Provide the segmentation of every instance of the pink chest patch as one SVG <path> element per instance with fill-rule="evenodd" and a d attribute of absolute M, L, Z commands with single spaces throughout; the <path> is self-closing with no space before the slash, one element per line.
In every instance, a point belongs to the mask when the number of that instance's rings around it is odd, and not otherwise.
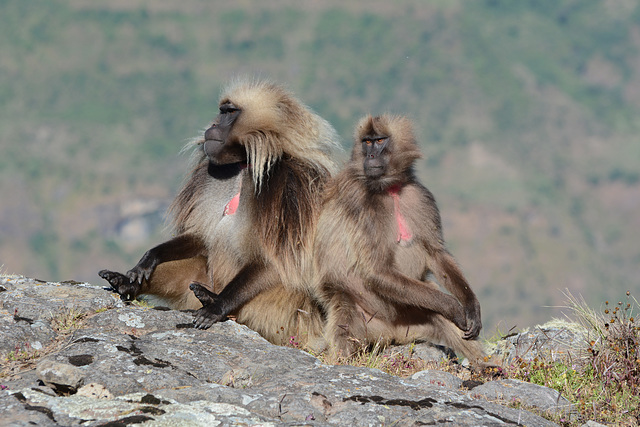
<path fill-rule="evenodd" d="M 234 195 L 231 199 L 226 205 L 223 211 L 223 216 L 227 216 L 235 214 L 237 210 L 239 205 L 240 191 L 238 191 L 238 193 Z M 245 169 L 248 168 L 248 164 L 239 165 L 241 169 Z M 239 184 L 241 189 L 242 184 L 242 180 L 241 179 Z"/>
<path fill-rule="evenodd" d="M 227 204 L 224 209 L 223 214 L 223 216 L 226 216 L 235 214 L 237 210 L 239 203 L 240 192 L 238 192 Z"/>
<path fill-rule="evenodd" d="M 397 237 L 397 242 L 409 242 L 412 238 L 412 234 L 407 224 L 405 219 L 400 211 L 400 200 L 399 195 L 401 188 L 398 184 L 387 189 L 389 193 L 392 197 L 394 202 L 394 214 L 398 228 Z"/>

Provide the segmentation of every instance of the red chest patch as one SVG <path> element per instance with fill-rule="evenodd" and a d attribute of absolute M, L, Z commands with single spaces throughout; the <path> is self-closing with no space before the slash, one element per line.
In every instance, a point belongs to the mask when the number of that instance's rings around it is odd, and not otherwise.
<path fill-rule="evenodd" d="M 388 192 L 393 199 L 394 203 L 394 214 L 396 221 L 398 229 L 397 236 L 397 242 L 409 242 L 412 238 L 412 234 L 407 224 L 405 219 L 400 211 L 400 200 L 399 195 L 401 188 L 398 184 L 389 188 Z"/>
<path fill-rule="evenodd" d="M 235 214 L 237 210 L 239 203 L 240 192 L 238 192 L 227 204 L 224 209 L 223 214 L 223 216 L 226 216 Z"/>
<path fill-rule="evenodd" d="M 234 195 L 231 199 L 226 205 L 223 211 L 223 216 L 226 216 L 235 214 L 239 206 L 240 190 Z M 239 165 L 242 170 L 248 168 L 248 164 Z M 239 187 L 241 190 L 242 184 L 242 179 L 239 183 Z"/>

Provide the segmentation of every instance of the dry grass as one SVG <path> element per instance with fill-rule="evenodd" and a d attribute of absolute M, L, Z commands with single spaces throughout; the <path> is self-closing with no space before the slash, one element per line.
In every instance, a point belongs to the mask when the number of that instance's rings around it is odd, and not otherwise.
<path fill-rule="evenodd" d="M 444 358 L 438 361 L 430 360 L 423 360 L 414 356 L 413 345 L 408 347 L 385 347 L 378 341 L 373 345 L 358 343 L 356 352 L 349 356 L 322 353 L 314 355 L 324 363 L 331 365 L 348 365 L 376 369 L 398 377 L 409 377 L 418 372 L 425 370 L 438 370 L 452 373 L 465 380 L 471 378 L 472 374 L 470 370 L 461 366 L 457 360 L 451 360 Z M 290 346 L 298 348 L 296 340 L 294 336 L 290 341 Z"/>
<path fill-rule="evenodd" d="M 83 321 L 87 317 L 87 313 L 82 312 L 73 308 L 64 308 L 64 309 L 51 317 L 51 327 L 59 334 L 68 334 L 82 327 Z"/>
<path fill-rule="evenodd" d="M 7 353 L 0 355 L 1 368 L 0 369 L 0 378 L 6 378 L 34 368 L 38 361 L 43 357 L 54 353 L 65 347 L 69 342 L 75 331 L 81 328 L 88 314 L 84 313 L 72 308 L 66 308 L 52 315 L 50 322 L 51 327 L 57 334 L 54 340 L 46 346 L 39 348 L 34 348 L 28 341 L 21 345 L 16 345 L 15 349 Z"/>
<path fill-rule="evenodd" d="M 378 369 L 382 371 L 396 376 L 407 377 L 417 372 L 428 368 L 427 363 L 419 359 L 411 357 L 412 351 L 408 355 L 399 351 L 389 351 L 385 352 L 383 347 L 378 341 L 374 346 L 363 345 L 359 345 L 357 350 L 352 356 L 330 356 L 332 364 L 348 365 Z"/>
<path fill-rule="evenodd" d="M 557 390 L 574 405 L 579 415 L 574 419 L 550 418 L 563 426 L 578 426 L 589 420 L 621 426 L 640 426 L 640 327 L 632 314 L 638 305 L 638 301 L 627 292 L 627 301 L 610 304 L 607 300 L 601 312 L 589 308 L 583 299 L 566 292 L 567 304 L 565 308 L 569 310 L 574 321 L 586 328 L 589 334 L 586 352 L 568 353 L 562 357 L 553 357 L 542 354 L 530 361 L 517 358 L 508 366 L 504 367 L 504 376 L 545 386 Z"/>

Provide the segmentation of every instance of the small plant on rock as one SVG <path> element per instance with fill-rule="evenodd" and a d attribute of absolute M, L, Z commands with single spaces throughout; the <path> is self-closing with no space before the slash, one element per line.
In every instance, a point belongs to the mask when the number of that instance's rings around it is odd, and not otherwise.
<path fill-rule="evenodd" d="M 638 301 L 627 292 L 627 301 L 610 304 L 607 300 L 601 312 L 589 308 L 583 299 L 578 299 L 567 292 L 567 308 L 571 310 L 577 322 L 588 330 L 589 338 L 584 348 L 560 357 L 549 355 L 541 355 L 529 361 L 517 357 L 505 370 L 505 376 L 553 388 L 558 391 L 567 399 L 574 404 L 579 413 L 577 420 L 553 419 L 563 425 L 582 425 L 586 420 L 590 420 L 624 426 L 636 426 L 640 424 L 640 333 L 640 326 L 632 313 L 638 305 Z"/>
<path fill-rule="evenodd" d="M 69 333 L 81 327 L 83 321 L 87 316 L 87 314 L 73 308 L 66 308 L 51 317 L 51 326 L 57 333 Z"/>

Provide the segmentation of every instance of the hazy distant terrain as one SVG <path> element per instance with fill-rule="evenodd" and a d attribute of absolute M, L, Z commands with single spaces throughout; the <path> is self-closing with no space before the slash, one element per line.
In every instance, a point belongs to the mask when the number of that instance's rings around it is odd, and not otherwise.
<path fill-rule="evenodd" d="M 105 0 L 34 1 L 0 0 L 0 263 L 5 271 L 51 280 L 83 280 L 100 283 L 96 272 L 102 268 L 127 270 L 148 248 L 169 236 L 162 226 L 162 214 L 188 170 L 188 156 L 179 153 L 184 144 L 201 134 L 215 114 L 220 89 L 236 74 L 260 75 L 285 84 L 334 125 L 350 150 L 353 125 L 362 114 L 388 112 L 406 114 L 415 119 L 425 155 L 418 172 L 439 202 L 449 245 L 479 295 L 487 334 L 544 320 L 558 312 L 546 307 L 562 304 L 564 287 L 584 296 L 592 306 L 622 298 L 626 289 L 640 295 L 640 6 L 636 1 L 437 1 L 299 2 L 291 0 L 216 2 L 186 0 L 112 1 Z"/>

